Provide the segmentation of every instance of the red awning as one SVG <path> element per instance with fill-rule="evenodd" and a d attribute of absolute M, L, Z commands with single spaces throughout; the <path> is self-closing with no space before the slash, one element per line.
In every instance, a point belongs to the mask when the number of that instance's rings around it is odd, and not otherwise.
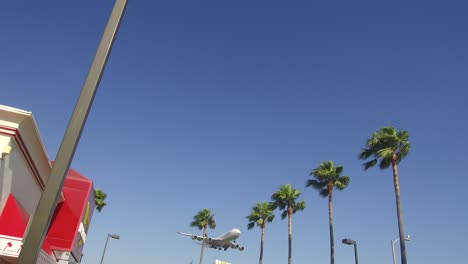
<path fill-rule="evenodd" d="M 0 234 L 13 237 L 19 237 L 19 238 L 23 237 L 25 231 L 29 220 L 29 216 L 25 209 L 21 205 L 10 192 L 8 197 L 7 202 L 0 217 Z"/>

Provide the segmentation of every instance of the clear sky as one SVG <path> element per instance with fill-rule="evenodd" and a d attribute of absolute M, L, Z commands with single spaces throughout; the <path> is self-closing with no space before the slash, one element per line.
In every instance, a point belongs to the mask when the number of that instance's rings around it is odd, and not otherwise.
<path fill-rule="evenodd" d="M 108 193 L 108 206 L 99 214 L 94 215 L 84 252 L 83 264 L 99 263 L 107 233 L 118 233 L 122 240 L 109 241 L 105 262 L 114 264 L 135 263 L 198 263 L 200 247 L 175 231 L 199 232 L 188 225 L 199 209 L 210 208 L 218 225 L 209 235 L 217 235 L 237 226 L 243 232 L 238 242 L 248 247 L 244 252 L 205 250 L 206 264 L 218 257 L 236 264 L 257 263 L 259 253 L 260 229 L 248 231 L 245 217 L 256 202 L 269 199 L 281 184 L 289 183 L 302 191 L 301 198 L 306 199 L 307 209 L 293 216 L 293 263 L 329 263 L 328 202 L 305 185 L 309 172 L 322 161 L 330 159 L 344 166 L 344 174 L 351 177 L 350 187 L 334 196 L 335 241 L 336 263 L 353 263 L 353 248 L 340 243 L 344 237 L 357 240 L 361 264 L 392 264 L 390 240 L 398 237 L 394 190 L 391 171 L 374 169 L 364 172 L 357 155 L 370 134 L 382 126 L 390 125 L 409 131 L 412 148 L 409 155 L 399 166 L 404 224 L 412 239 L 407 245 L 408 263 L 465 264 L 468 244 L 467 177 L 463 165 L 467 157 L 468 15 L 468 1 L 328 1 L 321 3 L 314 1 L 130 1 L 72 166 Z M 112 7 L 113 1 L 4 1 L 0 9 L 0 103 L 33 112 L 50 158 L 54 159 Z M 287 262 L 287 223 L 278 216 L 266 231 L 264 263 L 278 264 Z"/>

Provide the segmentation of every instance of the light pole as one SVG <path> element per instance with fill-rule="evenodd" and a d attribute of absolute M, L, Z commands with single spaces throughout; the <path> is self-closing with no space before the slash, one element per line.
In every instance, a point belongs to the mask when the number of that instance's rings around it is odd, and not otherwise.
<path fill-rule="evenodd" d="M 342 242 L 344 244 L 350 245 L 354 245 L 355 259 L 355 264 L 358 264 L 358 259 L 357 246 L 357 242 L 353 240 L 349 239 L 343 239 Z"/>
<path fill-rule="evenodd" d="M 392 251 L 393 259 L 393 263 L 396 264 L 397 262 L 396 263 L 395 247 L 395 243 L 399 241 L 400 239 L 398 238 L 394 240 L 391 240 Z M 406 235 L 404 238 L 405 241 L 410 241 L 410 235 Z"/>
<path fill-rule="evenodd" d="M 72 114 L 50 173 L 36 208 L 35 212 L 31 217 L 30 227 L 26 231 L 23 237 L 23 246 L 17 261 L 18 264 L 29 264 L 36 263 L 41 247 L 54 213 L 56 204 L 64 183 L 70 165 L 72 161 L 89 113 L 106 64 L 116 35 L 127 4 L 127 0 L 116 0 L 98 47 Z"/>
<path fill-rule="evenodd" d="M 120 239 L 120 236 L 115 234 L 108 234 L 105 245 L 102 256 L 101 261 L 100 263 L 102 264 L 103 262 L 103 261 L 105 254 L 107 246 L 109 240 L 109 236 L 110 237 L 114 239 Z"/>

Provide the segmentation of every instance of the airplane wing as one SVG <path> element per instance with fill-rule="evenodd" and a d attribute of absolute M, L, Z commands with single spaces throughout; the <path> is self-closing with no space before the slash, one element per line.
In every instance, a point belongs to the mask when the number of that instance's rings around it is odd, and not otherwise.
<path fill-rule="evenodd" d="M 213 245 L 209 243 L 205 243 L 204 246 L 206 248 L 214 248 L 214 246 Z M 204 245 L 202 243 L 198 242 L 194 242 L 194 243 L 200 245 Z"/>
<path fill-rule="evenodd" d="M 194 240 L 199 241 L 203 241 L 203 240 L 202 236 L 199 236 L 192 234 L 180 232 L 175 232 L 182 235 L 191 237 L 193 241 Z M 209 239 L 211 242 L 211 238 L 205 237 L 205 241 L 206 243 Z"/>
<path fill-rule="evenodd" d="M 203 245 L 207 248 L 212 248 L 221 250 L 222 249 L 227 250 L 228 248 L 235 249 L 239 249 L 237 250 L 242 251 L 246 248 L 245 247 L 238 244 L 234 241 L 226 243 L 218 238 L 211 238 L 207 236 L 203 240 L 202 236 L 198 236 L 193 234 L 178 232 L 177 233 L 182 235 L 191 237 L 193 241 L 201 241 L 205 240 L 205 245 Z M 198 243 L 196 244 L 200 244 L 202 243 Z"/>
<path fill-rule="evenodd" d="M 238 244 L 234 242 L 229 242 L 228 248 L 229 246 L 232 249 L 239 249 L 237 250 L 242 251 L 246 248 L 245 247 Z"/>

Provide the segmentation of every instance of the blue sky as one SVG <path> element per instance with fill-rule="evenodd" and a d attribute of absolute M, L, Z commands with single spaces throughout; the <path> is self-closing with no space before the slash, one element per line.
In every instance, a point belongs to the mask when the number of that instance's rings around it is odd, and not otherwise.
<path fill-rule="evenodd" d="M 399 168 L 405 230 L 413 239 L 406 245 L 409 263 L 462 263 L 466 258 L 468 213 L 465 205 L 467 178 L 462 167 L 466 159 L 467 137 L 468 33 L 468 4 L 463 1 L 329 1 L 325 3 L 260 1 L 129 1 L 127 10 L 73 162 L 72 167 L 88 177 L 108 193 L 108 205 L 101 214 L 95 214 L 85 247 L 83 264 L 99 263 L 107 232 L 121 234 L 121 240 L 109 242 L 105 263 L 198 263 L 199 247 L 175 231 L 198 232 L 188 226 L 192 217 L 199 209 L 210 208 L 215 215 L 218 228 L 208 233 L 214 236 L 236 226 L 243 232 L 238 241 L 248 247 L 245 252 L 205 250 L 206 264 L 218 257 L 236 264 L 258 262 L 260 231 L 247 231 L 245 217 L 256 202 L 269 199 L 281 184 L 288 183 L 301 190 L 308 207 L 293 217 L 293 262 L 327 263 L 329 259 L 328 204 L 313 190 L 304 188 L 309 172 L 322 161 L 330 159 L 342 165 L 351 182 L 348 189 L 334 195 L 335 263 L 353 263 L 353 248 L 339 243 L 345 237 L 358 241 L 360 263 L 392 264 L 390 241 L 398 236 L 394 195 L 391 171 L 363 170 L 357 155 L 369 135 L 382 126 L 391 125 L 409 131 L 412 150 Z M 113 5 L 112 1 L 56 1 L 40 2 L 6 1 L 0 10 L 0 72 L 1 104 L 33 111 L 50 158 L 54 158 Z M 287 223 L 278 218 L 267 227 L 264 263 L 284 263 L 287 259 Z"/>

